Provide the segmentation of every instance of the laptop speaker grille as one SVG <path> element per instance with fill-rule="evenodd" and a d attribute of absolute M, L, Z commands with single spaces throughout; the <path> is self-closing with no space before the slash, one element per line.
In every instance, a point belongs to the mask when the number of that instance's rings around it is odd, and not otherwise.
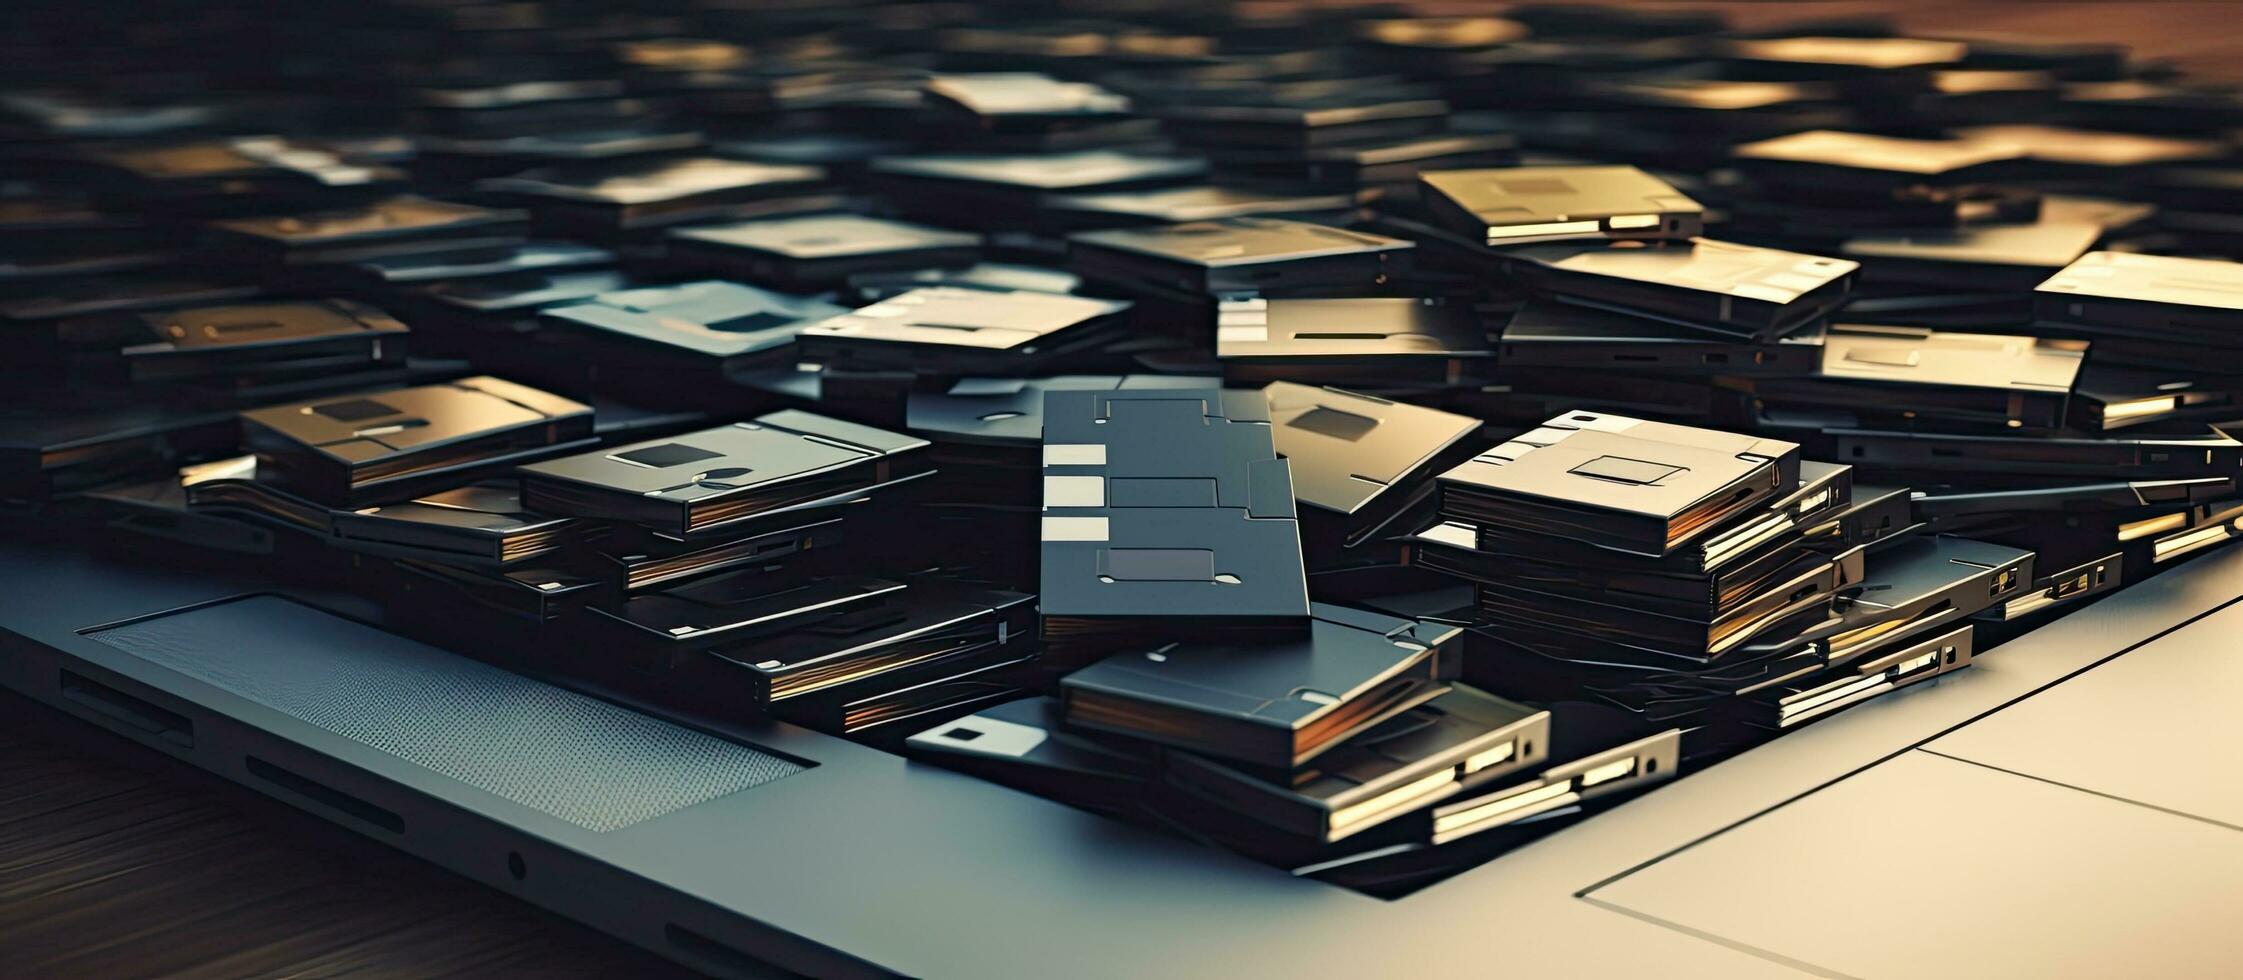
<path fill-rule="evenodd" d="M 392 635 L 277 596 L 259 595 L 177 611 L 93 631 L 90 637 L 263 706 L 587 830 L 609 832 L 792 774 L 805 768 L 796 762 Z"/>

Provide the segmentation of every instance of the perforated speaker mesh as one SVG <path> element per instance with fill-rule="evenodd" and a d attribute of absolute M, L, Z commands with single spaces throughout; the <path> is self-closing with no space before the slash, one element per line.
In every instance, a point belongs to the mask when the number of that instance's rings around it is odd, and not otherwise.
<path fill-rule="evenodd" d="M 585 829 L 607 832 L 790 775 L 804 768 L 794 762 L 417 643 L 275 596 L 253 596 L 112 627 L 88 634 L 118 649 Z"/>

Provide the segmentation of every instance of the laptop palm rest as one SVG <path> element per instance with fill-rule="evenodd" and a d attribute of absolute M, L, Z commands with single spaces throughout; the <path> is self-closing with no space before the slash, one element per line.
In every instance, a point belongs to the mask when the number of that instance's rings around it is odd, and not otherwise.
<path fill-rule="evenodd" d="M 1851 977 L 2166 977 L 2230 975 L 2243 956 L 2243 938 L 2232 926 L 2235 882 L 2243 877 L 2243 836 L 2225 827 L 1922 751 L 1909 751 L 1589 893 L 1588 901 L 1815 974 Z"/>
<path fill-rule="evenodd" d="M 807 765 L 381 631 L 274 594 L 240 597 L 84 630 L 93 639 L 285 715 L 589 831 L 609 832 L 801 772 Z"/>
<path fill-rule="evenodd" d="M 2243 838 L 2234 827 L 2235 782 L 2208 761 L 2237 727 L 2220 696 L 2237 692 L 2232 638 L 2243 623 L 2243 603 L 2231 604 L 1930 742 L 1785 803 L 1585 893 L 1593 903 L 1814 973 L 1857 977 L 2006 976 L 2067 977 L 2227 975 L 2243 957 L 2243 938 L 2230 927 L 2235 881 L 2243 879 Z"/>

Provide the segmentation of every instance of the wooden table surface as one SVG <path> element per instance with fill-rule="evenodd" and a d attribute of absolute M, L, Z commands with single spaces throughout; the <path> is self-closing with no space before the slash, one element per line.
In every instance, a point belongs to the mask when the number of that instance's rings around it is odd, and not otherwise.
<path fill-rule="evenodd" d="M 684 977 L 693 975 L 656 957 L 368 840 L 13 694 L 0 694 L 0 978 L 178 977 L 217 980 L 257 977 Z"/>
<path fill-rule="evenodd" d="M 2137 60 L 2166 61 L 2200 78 L 2243 82 L 2243 32 L 2236 31 L 2234 18 L 2243 14 L 2243 0 L 1762 0 L 1592 0 L 1597 3 L 1664 9 L 1704 9 L 1722 11 L 1736 30 L 1762 31 L 1796 23 L 1865 15 L 1888 15 L 1902 31 L 1928 36 L 2003 35 L 2039 41 L 2118 43 L 2130 46 Z M 1505 4 L 1476 0 L 1416 0 L 1413 6 L 1431 12 L 1451 14 L 1497 12 Z"/>
<path fill-rule="evenodd" d="M 212 978 L 365 976 L 590 977 L 687 976 L 684 971 L 652 956 L 91 728 L 13 695 L 0 695 L 0 976 L 50 978 L 171 976 Z M 1740 29 L 1764 29 L 1795 21 L 1873 13 L 1890 13 L 1904 30 L 1926 34 L 1999 33 L 2045 40 L 2115 41 L 2132 45 L 2138 57 L 2165 59 L 2201 77 L 2243 81 L 2243 2 L 2049 2 L 2045 0 L 1829 0 L 1825 2 L 1676 2 L 1645 5 L 1722 9 Z M 1479 12 L 1494 4 L 1435 0 L 1422 5 L 1432 12 Z"/>

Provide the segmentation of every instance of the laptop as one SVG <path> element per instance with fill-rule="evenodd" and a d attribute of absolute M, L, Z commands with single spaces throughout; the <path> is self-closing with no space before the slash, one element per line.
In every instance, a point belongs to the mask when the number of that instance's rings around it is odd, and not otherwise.
<path fill-rule="evenodd" d="M 2224 926 L 2243 864 L 2243 782 L 2219 761 L 2234 739 L 2243 663 L 2231 654 L 2243 617 L 2243 551 L 2213 554 L 2001 646 L 1974 665 L 1821 721 L 1407 897 L 1384 901 L 780 722 L 743 726 L 646 708 L 605 690 L 561 686 L 389 633 L 363 601 L 232 571 L 161 568 L 14 536 L 0 544 L 0 680 L 16 692 L 713 976 L 1343 976 L 1468 973 L 1525 976 L 2168 976 L 2217 973 L 2243 959 L 2243 936 Z"/>

